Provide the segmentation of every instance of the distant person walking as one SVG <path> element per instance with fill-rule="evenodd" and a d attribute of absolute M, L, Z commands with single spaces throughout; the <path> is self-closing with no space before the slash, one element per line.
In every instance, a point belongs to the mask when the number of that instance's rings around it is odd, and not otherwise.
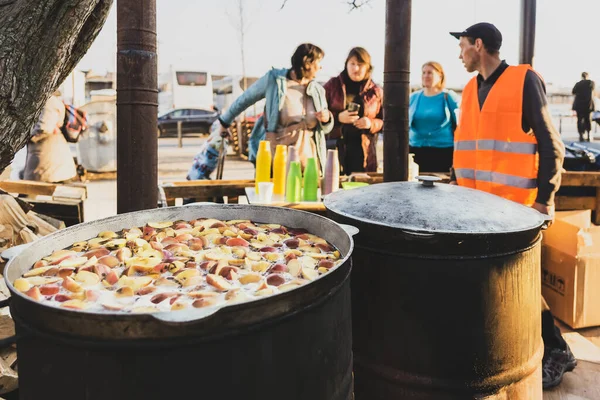
<path fill-rule="evenodd" d="M 594 81 L 589 80 L 589 75 L 586 71 L 581 74 L 582 80 L 578 81 L 573 88 L 572 93 L 575 96 L 572 109 L 576 112 L 577 118 L 577 125 L 580 141 L 584 141 L 584 132 L 587 132 L 587 141 L 590 141 L 591 124 L 590 115 L 594 108 L 595 85 Z"/>
<path fill-rule="evenodd" d="M 414 154 L 414 160 L 419 166 L 419 170 L 423 172 L 449 172 L 453 162 L 454 140 L 454 133 L 457 123 L 456 111 L 458 107 L 458 95 L 453 91 L 445 89 L 445 74 L 441 64 L 430 60 L 422 66 L 422 89 L 411 94 L 409 105 L 409 138 L 410 152 Z"/>

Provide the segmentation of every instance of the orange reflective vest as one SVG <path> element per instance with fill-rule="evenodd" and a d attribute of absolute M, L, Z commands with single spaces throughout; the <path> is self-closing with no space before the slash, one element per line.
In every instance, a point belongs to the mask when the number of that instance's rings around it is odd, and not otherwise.
<path fill-rule="evenodd" d="M 478 90 L 476 78 L 471 79 L 463 91 L 458 128 L 455 133 L 454 168 L 458 185 L 485 191 L 531 207 L 535 201 L 537 193 L 538 160 L 537 141 L 533 134 L 524 132 L 522 128 L 522 114 L 523 92 L 526 73 L 531 67 L 526 65 L 508 67 L 500 76 L 490 91 L 480 111 L 478 99 Z"/>

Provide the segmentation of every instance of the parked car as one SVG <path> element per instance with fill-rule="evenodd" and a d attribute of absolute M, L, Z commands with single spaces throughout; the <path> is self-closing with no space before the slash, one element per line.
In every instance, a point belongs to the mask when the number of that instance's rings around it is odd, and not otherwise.
<path fill-rule="evenodd" d="M 183 108 L 171 110 L 163 114 L 158 117 L 158 126 L 157 133 L 159 137 L 168 136 L 176 136 L 178 122 L 182 121 L 182 134 L 189 134 L 193 133 L 202 134 L 209 134 L 212 123 L 218 118 L 219 114 L 217 111 L 198 108 Z"/>

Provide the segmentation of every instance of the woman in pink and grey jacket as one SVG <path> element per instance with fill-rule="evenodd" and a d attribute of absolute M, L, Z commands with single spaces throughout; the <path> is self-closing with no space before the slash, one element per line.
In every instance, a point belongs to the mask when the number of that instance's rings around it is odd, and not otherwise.
<path fill-rule="evenodd" d="M 371 80 L 372 71 L 371 56 L 364 48 L 356 47 L 350 51 L 346 60 L 344 69 L 340 75 L 329 80 L 325 85 L 327 102 L 334 117 L 335 125 L 329 136 L 330 139 L 337 139 L 341 167 L 344 174 L 348 175 L 354 172 L 375 172 L 378 166 L 376 153 L 377 135 L 383 128 L 383 90 Z M 359 105 L 359 111 L 349 111 L 348 107 L 351 102 Z"/>

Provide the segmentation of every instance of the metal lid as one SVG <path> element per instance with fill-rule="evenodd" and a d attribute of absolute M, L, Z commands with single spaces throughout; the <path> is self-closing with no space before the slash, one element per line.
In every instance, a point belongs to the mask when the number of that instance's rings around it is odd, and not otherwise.
<path fill-rule="evenodd" d="M 327 209 L 334 213 L 351 220 L 398 229 L 410 232 L 468 235 L 495 234 L 522 232 L 541 228 L 545 220 L 539 212 L 530 208 L 482 191 L 452 185 L 433 183 L 440 178 L 430 177 L 419 177 L 422 182 L 398 182 L 378 184 L 350 190 L 337 191 L 325 197 L 324 203 Z"/>

